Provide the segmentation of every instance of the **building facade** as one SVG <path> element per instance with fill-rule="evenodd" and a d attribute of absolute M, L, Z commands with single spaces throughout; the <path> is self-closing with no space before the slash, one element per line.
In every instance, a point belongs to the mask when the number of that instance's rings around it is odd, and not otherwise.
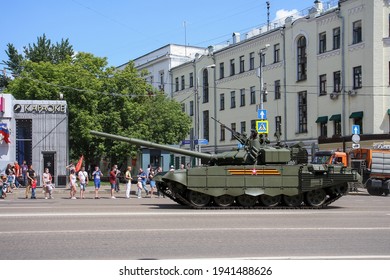
<path fill-rule="evenodd" d="M 16 161 L 21 165 L 25 160 L 28 165 L 31 164 L 37 175 L 39 185 L 45 168 L 48 168 L 53 177 L 54 183 L 58 185 L 66 185 L 66 166 L 69 160 L 68 147 L 68 113 L 66 101 L 40 100 L 16 100 L 11 94 L 2 94 L 1 99 L 1 106 L 0 114 L 2 133 L 0 144 L 0 173 L 3 175 L 8 164 L 12 164 Z"/>
<path fill-rule="evenodd" d="M 324 4 L 317 0 L 307 14 L 287 18 L 282 26 L 274 26 L 267 31 L 254 36 L 239 40 L 224 48 L 207 54 L 171 69 L 172 79 L 179 84 L 171 89 L 173 98 L 182 103 L 184 109 L 193 119 L 193 130 L 188 137 L 192 139 L 206 139 L 209 143 L 200 147 L 195 144 L 193 148 L 207 152 L 220 152 L 237 146 L 237 142 L 232 138 L 232 134 L 214 120 L 219 120 L 231 129 L 241 133 L 256 129 L 259 108 L 267 109 L 268 135 L 271 142 L 276 142 L 278 134 L 287 145 L 301 140 L 311 152 L 317 149 L 347 149 L 351 147 L 352 128 L 358 126 L 363 145 L 370 145 L 376 141 L 390 138 L 390 97 L 390 0 L 349 0 L 331 1 Z"/>

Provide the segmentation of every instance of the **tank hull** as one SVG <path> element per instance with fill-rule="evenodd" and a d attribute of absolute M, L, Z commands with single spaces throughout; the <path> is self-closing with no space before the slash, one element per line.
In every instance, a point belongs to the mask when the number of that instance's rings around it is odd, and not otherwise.
<path fill-rule="evenodd" d="M 360 175 L 345 168 L 330 168 L 326 166 L 300 165 L 268 165 L 242 166 L 232 165 L 230 166 L 209 166 L 180 170 L 170 171 L 159 177 L 157 185 L 161 191 L 177 202 L 195 208 L 224 207 L 275 207 L 279 206 L 288 207 L 311 207 L 320 208 L 328 205 L 345 194 L 348 189 L 348 182 L 360 181 Z M 221 197 L 230 201 L 227 205 L 219 202 Z M 292 197 L 299 199 L 293 204 L 288 203 Z M 273 204 L 268 204 L 268 200 L 272 200 Z M 242 202 L 242 197 L 246 198 Z"/>

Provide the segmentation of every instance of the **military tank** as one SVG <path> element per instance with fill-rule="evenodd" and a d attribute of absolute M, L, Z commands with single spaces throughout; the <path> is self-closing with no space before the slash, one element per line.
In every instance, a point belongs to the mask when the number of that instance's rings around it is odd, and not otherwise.
<path fill-rule="evenodd" d="M 234 132 L 233 136 L 242 144 L 242 148 L 226 152 L 215 154 L 197 152 L 141 140 L 91 130 L 90 133 L 97 136 L 130 143 L 135 145 L 159 149 L 202 159 L 208 164 L 183 170 L 177 170 L 160 173 L 155 177 L 159 191 L 179 204 L 199 209 L 226 208 L 324 208 L 344 195 L 348 189 L 348 182 L 356 182 L 361 180 L 357 171 L 343 166 L 307 163 L 307 152 L 303 145 L 297 144 L 291 147 L 286 147 L 280 144 L 271 146 L 265 138 L 255 132 L 251 133 L 250 137 Z"/>

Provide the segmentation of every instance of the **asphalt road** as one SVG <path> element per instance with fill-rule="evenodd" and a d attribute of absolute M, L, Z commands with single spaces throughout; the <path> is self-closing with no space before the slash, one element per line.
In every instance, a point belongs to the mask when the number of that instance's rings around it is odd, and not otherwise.
<path fill-rule="evenodd" d="M 373 197 L 366 194 L 348 195 L 338 200 L 326 209 L 316 210 L 193 210 L 180 206 L 166 198 L 138 198 L 125 199 L 123 193 L 118 194 L 116 199 L 110 199 L 109 194 L 103 192 L 102 199 L 95 200 L 92 193 L 88 194 L 86 199 L 71 200 L 67 196 L 67 192 L 57 193 L 54 200 L 45 200 L 40 193 L 37 200 L 23 199 L 23 190 L 19 190 L 0 201 L 0 260 L 20 260 L 41 259 L 66 260 L 114 259 L 118 260 L 220 258 L 291 259 L 390 259 L 390 197 Z"/>

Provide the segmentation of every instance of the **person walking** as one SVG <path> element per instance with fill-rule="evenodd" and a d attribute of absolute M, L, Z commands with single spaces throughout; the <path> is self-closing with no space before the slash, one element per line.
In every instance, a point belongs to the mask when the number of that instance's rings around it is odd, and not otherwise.
<path fill-rule="evenodd" d="M 153 169 L 152 168 L 149 174 L 149 178 L 150 190 L 150 197 L 153 198 L 153 195 L 156 190 L 157 192 L 156 183 L 154 179 L 154 176 L 155 174 Z"/>
<path fill-rule="evenodd" d="M 144 197 L 147 197 L 149 192 L 146 186 L 147 177 L 145 172 L 144 172 L 142 168 L 140 168 L 139 171 L 138 178 L 141 178 L 142 187 L 145 191 L 146 192 L 146 196 Z"/>
<path fill-rule="evenodd" d="M 100 187 L 101 182 L 101 178 L 103 175 L 103 174 L 100 170 L 98 166 L 95 166 L 95 170 L 93 171 L 92 176 L 94 180 L 95 192 L 95 199 L 99 199 L 100 198 L 98 194 Z"/>
<path fill-rule="evenodd" d="M 23 186 L 27 188 L 28 182 L 27 177 L 27 173 L 28 167 L 26 161 L 24 160 L 21 166 L 21 173 L 23 182 Z M 28 192 L 26 189 L 26 193 L 28 196 Z"/>
<path fill-rule="evenodd" d="M 128 165 L 127 170 L 125 174 L 126 184 L 126 196 L 129 200 L 130 199 L 131 189 L 131 185 L 132 177 L 131 172 L 132 168 L 133 167 L 129 166 Z"/>

